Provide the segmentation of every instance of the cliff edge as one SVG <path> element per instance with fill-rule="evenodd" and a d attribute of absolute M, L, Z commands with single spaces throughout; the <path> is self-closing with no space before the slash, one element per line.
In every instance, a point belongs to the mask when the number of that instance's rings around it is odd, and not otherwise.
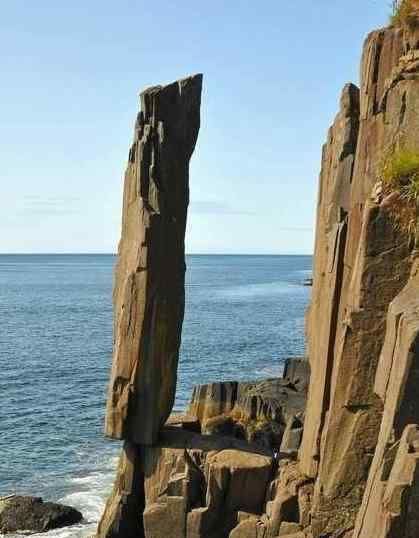
<path fill-rule="evenodd" d="M 198 75 L 164 87 L 151 88 L 142 94 L 142 110 L 138 117 L 125 180 L 122 234 L 114 288 L 115 324 L 114 358 L 107 409 L 106 434 L 124 441 L 116 482 L 98 529 L 99 538 L 337 538 L 417 538 L 419 534 L 419 270 L 417 213 L 419 189 L 419 14 L 414 8 L 407 22 L 372 32 L 364 43 L 360 88 L 348 83 L 343 90 L 339 110 L 323 148 L 317 212 L 312 299 L 306 317 L 307 357 L 288 361 L 283 378 L 248 383 L 226 382 L 196 387 L 186 415 L 170 416 L 173 405 L 184 304 L 184 240 L 188 194 L 188 167 L 198 133 L 202 77 Z M 396 160 L 402 169 L 397 180 L 393 176 Z"/>

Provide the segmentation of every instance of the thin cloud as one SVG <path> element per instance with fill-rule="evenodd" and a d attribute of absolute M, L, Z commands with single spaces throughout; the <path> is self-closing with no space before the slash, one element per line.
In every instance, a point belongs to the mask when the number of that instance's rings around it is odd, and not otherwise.
<path fill-rule="evenodd" d="M 80 198 L 76 197 L 54 196 L 45 197 L 37 195 L 27 195 L 23 197 L 22 205 L 17 212 L 24 215 L 49 216 L 56 216 L 74 214 L 79 214 L 80 212 L 79 206 Z"/>
<path fill-rule="evenodd" d="M 251 211 L 241 209 L 232 207 L 229 205 L 222 202 L 214 201 L 193 201 L 190 206 L 191 212 L 197 214 L 234 215 L 256 215 L 256 213 Z"/>

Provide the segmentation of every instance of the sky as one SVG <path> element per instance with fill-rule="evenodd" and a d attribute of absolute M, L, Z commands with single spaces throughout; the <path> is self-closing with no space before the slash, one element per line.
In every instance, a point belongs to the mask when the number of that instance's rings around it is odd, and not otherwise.
<path fill-rule="evenodd" d="M 0 135 L 0 253 L 115 253 L 120 233 L 123 176 L 139 103 L 138 93 L 150 85 L 165 84 L 194 73 L 204 73 L 200 134 L 190 169 L 191 200 L 186 241 L 187 253 L 312 254 L 315 211 L 322 144 L 337 110 L 341 89 L 347 81 L 358 83 L 361 48 L 367 33 L 387 23 L 389 9 L 387 0 L 337 0 L 213 0 L 209 2 L 193 0 L 71 0 L 1 0 Z"/>

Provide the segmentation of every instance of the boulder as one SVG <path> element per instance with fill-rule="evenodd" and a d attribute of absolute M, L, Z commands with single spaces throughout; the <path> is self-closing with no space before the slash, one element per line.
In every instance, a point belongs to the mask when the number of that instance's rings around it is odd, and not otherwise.
<path fill-rule="evenodd" d="M 0 533 L 6 534 L 21 531 L 27 531 L 40 533 L 63 527 L 73 525 L 79 523 L 83 517 L 79 511 L 69 506 L 50 502 L 45 502 L 39 497 L 12 495 L 11 496 L 0 498 Z"/>

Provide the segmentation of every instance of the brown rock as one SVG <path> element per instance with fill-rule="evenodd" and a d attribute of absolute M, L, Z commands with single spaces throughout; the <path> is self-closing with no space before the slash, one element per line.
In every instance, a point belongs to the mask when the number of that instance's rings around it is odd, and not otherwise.
<path fill-rule="evenodd" d="M 127 443 L 122 456 L 117 479 L 100 524 L 98 534 L 102 538 L 154 538 L 161 536 L 171 528 L 173 537 L 201 538 L 213 535 L 218 538 L 227 537 L 229 533 L 238 523 L 238 513 L 262 514 L 266 490 L 271 477 L 273 465 L 272 458 L 243 442 L 230 438 L 200 435 L 177 427 L 166 427 L 161 432 L 158 443 L 154 446 L 132 446 Z"/>
<path fill-rule="evenodd" d="M 278 536 L 288 536 L 297 534 L 297 537 L 300 531 L 302 531 L 302 527 L 298 523 L 292 522 L 283 522 L 280 527 L 279 533 Z"/>
<path fill-rule="evenodd" d="M 199 420 L 203 423 L 207 420 L 219 416 L 226 415 L 232 411 L 237 399 L 237 392 L 238 382 L 216 382 L 205 385 L 199 385 L 194 387 L 188 413 L 197 416 Z"/>
<path fill-rule="evenodd" d="M 298 416 L 294 416 L 289 419 L 285 429 L 280 447 L 280 452 L 283 453 L 289 452 L 290 453 L 297 453 L 300 446 L 303 432 L 303 424 L 301 420 Z"/>
<path fill-rule="evenodd" d="M 141 515 L 145 507 L 144 488 L 144 477 L 140 462 L 140 454 L 137 446 L 125 441 L 120 458 L 117 473 L 117 477 L 114 484 L 113 490 L 107 502 L 101 519 L 98 526 L 97 534 L 97 538 L 144 538 L 142 518 Z"/>
<path fill-rule="evenodd" d="M 230 532 L 229 538 L 265 538 L 266 534 L 266 528 L 264 523 L 260 519 L 256 518 L 251 518 L 243 521 Z"/>
<path fill-rule="evenodd" d="M 283 538 L 310 538 L 308 535 L 303 532 L 298 532 L 294 533 L 294 531 L 292 534 L 280 535 Z"/>
<path fill-rule="evenodd" d="M 417 389 L 419 382 L 419 277 L 414 268 L 411 280 L 390 306 L 387 318 L 387 330 L 375 381 L 375 390 L 383 401 L 384 409 L 380 432 L 362 505 L 359 511 L 353 538 L 368 538 L 374 531 L 376 538 L 419 536 L 419 517 L 416 504 L 418 499 L 419 483 L 419 472 L 417 466 L 419 459 L 419 406 L 417 395 Z"/>
<path fill-rule="evenodd" d="M 419 147 L 419 89 L 413 60 L 403 60 L 403 33 L 397 29 L 386 29 L 371 33 L 366 42 L 363 55 L 358 138 L 356 144 L 346 145 L 348 152 L 341 149 L 349 131 L 355 132 L 356 117 L 339 113 L 324 150 L 319 201 L 314 274 L 313 300 L 307 318 L 308 347 L 311 364 L 311 378 L 303 439 L 299 454 L 302 472 L 316 479 L 312 510 L 312 525 L 314 538 L 352 527 L 361 502 L 380 429 L 383 405 L 374 392 L 374 381 L 385 334 L 385 318 L 389 304 L 407 283 L 411 264 L 409 238 L 395 230 L 377 191 L 369 198 L 379 178 L 379 165 L 385 152 L 403 142 L 412 147 Z M 352 160 L 351 170 L 344 173 L 343 163 L 349 154 Z M 336 226 L 335 240 L 329 232 Z M 346 225 L 346 239 L 341 235 Z"/>
<path fill-rule="evenodd" d="M 342 280 L 347 228 L 347 217 L 359 123 L 359 90 L 352 84 L 345 86 L 341 98 L 340 110 L 329 132 L 327 142 L 323 148 L 322 163 L 317 212 L 316 237 L 314 259 L 314 275 L 311 305 L 307 314 L 306 325 L 311 372 L 311 380 L 306 411 L 306 425 L 300 451 L 301 470 L 313 478 L 316 474 L 319 457 L 320 437 L 330 399 L 330 387 Z"/>
<path fill-rule="evenodd" d="M 174 413 L 169 416 L 169 417 L 165 425 L 168 426 L 177 426 L 183 429 L 199 433 L 201 432 L 201 425 L 199 419 L 195 416 L 190 415 L 186 414 Z"/>
<path fill-rule="evenodd" d="M 298 499 L 299 517 L 299 521 L 303 528 L 308 527 L 311 521 L 311 509 L 314 490 L 314 486 L 311 482 L 302 486 L 298 490 Z"/>
<path fill-rule="evenodd" d="M 151 444 L 157 440 L 158 432 L 169 416 L 174 402 L 178 357 L 184 309 L 184 277 L 185 273 L 184 238 L 189 197 L 189 161 L 193 152 L 200 125 L 200 107 L 202 75 L 196 75 L 166 86 L 150 88 L 141 94 L 141 111 L 138 116 L 125 179 L 122 230 L 115 276 L 114 301 L 114 354 L 106 417 L 106 434 L 110 437 L 129 440 L 142 444 Z"/>
<path fill-rule="evenodd" d="M 300 524 L 301 518 L 300 507 L 301 505 L 299 491 L 309 483 L 310 479 L 301 473 L 297 464 L 285 462 L 279 471 L 279 478 L 276 485 L 276 495 L 273 501 L 267 503 L 268 526 L 269 530 L 268 538 L 275 538 L 280 532 L 281 526 L 284 522 L 291 523 Z"/>

